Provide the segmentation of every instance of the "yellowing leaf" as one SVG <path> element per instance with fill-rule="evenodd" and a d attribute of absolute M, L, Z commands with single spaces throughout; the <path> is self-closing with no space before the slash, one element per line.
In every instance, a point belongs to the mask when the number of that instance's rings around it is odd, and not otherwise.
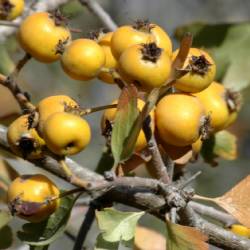
<path fill-rule="evenodd" d="M 166 223 L 167 229 L 167 250 L 208 250 L 208 244 L 204 241 L 207 241 L 207 237 L 195 228 L 189 227 L 171 223 L 171 222 L 167 221 Z"/>
<path fill-rule="evenodd" d="M 136 227 L 135 235 L 134 246 L 134 250 L 165 250 L 166 248 L 166 241 L 165 237 L 161 234 L 151 229 L 139 226 Z"/>
<path fill-rule="evenodd" d="M 250 175 L 249 175 L 245 178 L 235 186 L 229 191 L 222 196 L 220 197 L 214 198 L 213 201 L 215 202 L 229 213 L 235 217 L 239 222 L 246 226 L 250 228 L 250 200 L 249 196 L 250 186 Z"/>
<path fill-rule="evenodd" d="M 235 160 L 237 157 L 237 151 L 236 136 L 229 132 L 225 130 L 221 131 L 220 131 L 215 134 L 215 142 L 214 153 L 219 156 L 227 160 Z"/>
<path fill-rule="evenodd" d="M 201 153 L 203 157 L 205 162 L 210 163 L 210 164 L 215 166 L 217 165 L 216 158 L 220 157 L 226 160 L 235 160 L 237 157 L 237 137 L 228 131 L 224 130 L 218 132 L 207 140 L 203 142 Z"/>
<path fill-rule="evenodd" d="M 136 225 L 141 216 L 144 215 L 144 212 L 123 212 L 116 210 L 112 208 L 105 208 L 104 210 L 96 212 L 96 216 L 99 228 L 102 232 L 102 236 L 105 241 L 112 242 L 118 242 L 123 241 L 128 242 L 132 240 L 134 238 L 135 230 Z"/>
<path fill-rule="evenodd" d="M 137 89 L 132 85 L 127 86 L 129 87 L 124 87 L 118 101 L 117 111 L 112 132 L 111 141 L 111 147 L 112 151 L 115 161 L 115 166 L 120 162 L 125 160 L 129 158 L 133 152 L 138 134 L 132 141 L 128 139 L 130 139 L 131 133 L 134 128 L 135 123 L 139 114 L 139 111 L 137 107 Z"/>
<path fill-rule="evenodd" d="M 0 229 L 7 225 L 9 223 L 12 218 L 12 217 L 9 212 L 5 211 L 0 211 Z"/>

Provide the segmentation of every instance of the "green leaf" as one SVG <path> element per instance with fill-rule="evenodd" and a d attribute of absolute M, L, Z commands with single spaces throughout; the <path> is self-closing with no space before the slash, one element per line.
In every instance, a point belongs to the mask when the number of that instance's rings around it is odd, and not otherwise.
<path fill-rule="evenodd" d="M 11 245 L 13 241 L 13 237 L 11 228 L 9 226 L 5 226 L 0 229 L 0 249 L 9 249 L 9 248 Z"/>
<path fill-rule="evenodd" d="M 5 211 L 1 211 L 0 209 L 0 229 L 7 225 L 10 221 L 12 218 L 12 217 L 9 212 Z"/>
<path fill-rule="evenodd" d="M 208 244 L 204 242 L 207 240 L 207 237 L 201 233 L 201 232 L 194 228 L 180 225 L 171 223 L 172 222 L 168 221 L 166 223 L 167 233 L 166 238 L 167 236 L 167 244 L 166 249 L 171 250 L 208 250 Z"/>
<path fill-rule="evenodd" d="M 220 157 L 226 160 L 235 160 L 237 157 L 237 140 L 236 136 L 229 132 L 225 130 L 218 132 L 210 138 L 207 140 L 203 142 L 202 150 L 201 153 L 205 161 L 215 166 L 217 165 L 217 163 L 215 159 L 218 157 Z"/>
<path fill-rule="evenodd" d="M 236 136 L 229 132 L 225 130 L 218 132 L 215 135 L 215 140 L 214 153 L 219 156 L 227 160 L 235 160 L 237 157 L 237 149 Z"/>
<path fill-rule="evenodd" d="M 15 65 L 10 56 L 6 48 L 6 45 L 2 44 L 0 44 L 0 59 L 1 57 L 0 66 L 0 73 L 7 75 L 11 73 L 14 69 Z"/>
<path fill-rule="evenodd" d="M 217 79 L 223 82 L 226 87 L 238 91 L 243 89 L 250 85 L 250 55 L 249 51 L 250 37 L 250 23 L 244 22 L 245 23 L 225 24 L 216 24 L 194 23 L 190 25 L 179 27 L 175 33 L 177 38 L 181 38 L 185 32 L 192 32 L 194 37 L 193 47 L 203 47 L 209 50 L 217 65 Z"/>
<path fill-rule="evenodd" d="M 77 198 L 73 196 L 65 196 L 67 197 L 61 198 L 61 202 L 59 207 L 56 212 L 51 215 L 48 220 L 46 220 L 40 223 L 28 223 L 23 225 L 22 231 L 18 231 L 17 235 L 18 235 L 19 239 L 27 244 L 34 246 L 45 246 L 56 240 L 60 236 L 61 236 L 64 231 L 68 221 L 73 206 Z"/>
<path fill-rule="evenodd" d="M 94 250 L 118 250 L 119 248 L 120 243 L 119 241 L 117 242 L 109 242 L 103 239 L 103 238 L 102 234 L 99 234 L 97 238 L 96 243 Z"/>
<path fill-rule="evenodd" d="M 135 145 L 137 137 L 131 142 L 129 139 L 135 123 L 139 114 L 139 111 L 137 107 L 137 90 L 132 84 L 127 87 L 123 88 L 122 92 L 118 101 L 117 111 L 112 132 L 111 141 L 111 147 L 115 162 L 115 165 L 127 159 L 132 155 Z"/>
<path fill-rule="evenodd" d="M 106 208 L 102 211 L 98 211 L 96 212 L 96 216 L 99 228 L 102 232 L 102 236 L 105 241 L 112 242 L 119 242 L 121 241 L 129 244 L 134 237 L 136 225 L 141 216 L 145 214 L 145 212 L 123 212 L 116 210 L 112 208 Z"/>
<path fill-rule="evenodd" d="M 100 174 L 102 174 L 106 171 L 110 170 L 114 164 L 114 159 L 111 154 L 110 152 L 103 152 L 96 167 L 95 172 L 96 172 Z"/>

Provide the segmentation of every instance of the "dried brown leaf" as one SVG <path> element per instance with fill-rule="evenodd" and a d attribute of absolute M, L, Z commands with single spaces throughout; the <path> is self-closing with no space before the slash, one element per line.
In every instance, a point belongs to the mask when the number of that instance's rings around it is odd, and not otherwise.
<path fill-rule="evenodd" d="M 214 199 L 212 200 L 232 215 L 241 223 L 245 226 L 250 228 L 250 216 L 249 218 L 250 210 L 250 200 L 249 196 L 250 186 L 250 175 L 249 175 L 241 181 L 229 191 L 222 196 Z"/>
<path fill-rule="evenodd" d="M 178 249 L 185 250 L 207 250 L 209 249 L 208 244 L 204 241 L 207 241 L 207 237 L 198 230 L 192 227 L 184 226 L 172 223 L 168 221 L 167 220 L 166 226 L 167 224 L 167 249 L 170 250 L 180 250 Z"/>
<path fill-rule="evenodd" d="M 140 226 L 137 226 L 136 228 L 135 235 L 134 246 L 134 250 L 165 250 L 166 248 L 166 240 L 164 236 L 157 232 L 151 229 Z"/>

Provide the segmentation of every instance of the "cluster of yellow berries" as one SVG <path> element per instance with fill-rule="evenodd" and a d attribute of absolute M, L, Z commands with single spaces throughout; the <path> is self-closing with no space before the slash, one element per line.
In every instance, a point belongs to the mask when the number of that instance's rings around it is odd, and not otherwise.
<path fill-rule="evenodd" d="M 167 33 L 159 25 L 143 21 L 138 21 L 133 25 L 121 26 L 113 32 L 96 34 L 93 39 L 87 38 L 72 40 L 71 34 L 63 18 L 57 13 L 40 12 L 28 16 L 21 24 L 17 34 L 20 45 L 27 53 L 40 62 L 48 63 L 60 60 L 63 69 L 70 78 L 84 81 L 96 78 L 111 84 L 115 84 L 117 78 L 123 82 L 135 85 L 139 91 L 148 92 L 154 88 L 163 86 L 169 80 L 172 69 L 172 64 L 179 51 L 172 52 L 172 43 Z M 238 95 L 215 81 L 216 65 L 208 53 L 201 49 L 191 48 L 182 68 L 177 69 L 186 73 L 173 83 L 172 91 L 162 98 L 151 112 L 151 130 L 155 132 L 158 143 L 174 161 L 191 152 L 191 157 L 198 155 L 202 145 L 202 141 L 206 138 L 209 132 L 215 133 L 226 128 L 235 121 L 238 109 Z M 86 120 L 81 117 L 79 104 L 70 97 L 62 95 L 48 97 L 40 101 L 33 113 L 22 115 L 9 126 L 7 135 L 9 144 L 13 152 L 22 157 L 30 159 L 38 159 L 43 157 L 45 151 L 49 151 L 60 156 L 72 155 L 81 151 L 89 144 L 91 137 L 91 130 Z M 12 205 L 18 201 L 35 202 L 43 202 L 50 197 L 58 195 L 59 191 L 47 177 L 37 176 L 20 177 L 11 184 L 9 191 L 9 200 Z M 101 123 L 103 134 L 112 129 L 117 111 L 115 108 L 105 110 Z M 54 211 L 58 205 L 55 200 L 42 205 L 36 213 L 43 219 Z M 141 130 L 136 142 L 135 151 L 139 152 L 147 147 L 147 142 L 143 131 Z M 21 210 L 20 216 L 31 221 L 36 221 L 31 214 L 25 214 L 25 210 Z M 145 103 L 142 99 L 138 99 L 137 108 L 141 111 Z M 37 186 L 41 185 L 41 193 L 35 193 Z M 47 213 L 43 214 L 47 208 Z M 116 99 L 113 103 L 117 103 Z"/>
<path fill-rule="evenodd" d="M 37 109 L 34 113 L 22 115 L 10 124 L 7 134 L 7 138 L 10 146 L 13 152 L 22 157 L 29 159 L 38 159 L 43 157 L 43 153 L 48 149 L 55 154 L 61 156 L 72 155 L 78 153 L 82 150 L 89 144 L 91 137 L 91 132 L 90 127 L 86 120 L 80 117 L 77 113 L 79 109 L 79 105 L 74 100 L 67 96 L 61 95 L 56 96 L 50 96 L 40 101 L 37 106 Z M 38 115 L 38 123 L 36 120 L 36 115 Z"/>

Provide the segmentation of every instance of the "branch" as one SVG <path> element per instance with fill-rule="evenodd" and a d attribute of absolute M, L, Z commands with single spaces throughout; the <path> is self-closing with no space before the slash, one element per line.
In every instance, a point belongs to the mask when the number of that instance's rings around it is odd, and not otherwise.
<path fill-rule="evenodd" d="M 83 245 L 85 241 L 87 235 L 95 219 L 95 206 L 91 203 L 85 215 L 85 217 L 82 223 L 77 236 L 75 240 L 75 242 L 73 250 L 78 250 L 83 249 Z"/>
<path fill-rule="evenodd" d="M 30 102 L 25 92 L 24 93 L 16 83 L 16 81 L 1 74 L 0 75 L 0 84 L 8 88 L 11 92 L 18 102 L 20 106 L 22 109 L 28 111 L 26 110 L 32 111 L 35 109 L 34 105 L 31 103 Z"/>
<path fill-rule="evenodd" d="M 145 135 L 146 139 L 148 143 L 148 148 L 152 156 L 152 159 L 149 161 L 151 162 L 153 167 L 154 167 L 156 177 L 160 180 L 165 183 L 170 183 L 171 181 L 167 171 L 167 168 L 164 163 L 160 153 L 159 150 L 154 134 L 152 131 L 150 124 L 151 124 L 151 119 L 148 115 L 143 124 L 143 131 Z"/>
<path fill-rule="evenodd" d="M 137 208 L 148 212 L 165 221 L 165 217 L 166 209 L 169 209 L 169 205 L 173 204 L 173 208 L 177 197 L 182 195 L 173 185 L 167 185 L 157 180 L 138 177 L 120 177 L 111 182 L 106 181 L 102 176 L 88 169 L 81 166 L 69 158 L 67 158 L 67 164 L 75 175 L 84 180 L 88 180 L 93 183 L 92 190 L 87 191 L 93 200 L 97 198 L 99 202 L 117 202 Z M 192 211 L 188 215 L 187 225 L 196 227 L 203 232 L 209 237 L 209 242 L 214 245 L 229 249 L 240 250 L 250 249 L 250 240 L 245 239 L 213 224 L 208 222 L 197 215 L 190 206 L 187 207 Z M 62 178 L 65 178 L 56 159 L 50 156 L 46 156 L 44 161 L 36 161 L 37 165 L 53 173 Z M 0 145 L 9 151 L 6 136 L 6 128 L 0 124 Z M 182 192 L 186 193 L 183 189 Z"/>
<path fill-rule="evenodd" d="M 93 13 L 102 23 L 103 25 L 111 31 L 113 31 L 117 29 L 117 25 L 116 24 L 112 19 L 111 17 L 96 1 L 92 0 L 79 0 L 79 1 L 82 5 L 87 7 L 89 11 Z"/>
<path fill-rule="evenodd" d="M 190 226 L 198 228 L 200 231 L 207 235 L 209 239 L 209 243 L 218 247 L 221 247 L 222 249 L 233 250 L 246 250 L 250 249 L 250 241 L 246 238 L 236 235 L 230 231 L 223 229 L 223 228 L 209 222 L 202 218 L 195 212 L 194 211 L 190 205 L 188 204 L 186 208 L 182 210 L 181 217 L 183 223 L 189 226 Z"/>
<path fill-rule="evenodd" d="M 33 13 L 34 12 L 40 12 L 53 10 L 57 8 L 61 5 L 66 3 L 70 0 L 52 0 L 54 1 L 49 0 L 45 0 L 41 1 L 37 1 L 32 7 L 33 8 L 27 8 L 23 16 L 19 17 L 13 21 L 11 27 L 9 24 L 7 27 L 5 22 L 5 26 L 0 26 L 0 42 L 1 42 L 5 41 L 7 37 L 15 33 L 17 28 L 25 17 Z M 2 25 L 4 24 L 3 22 Z"/>
<path fill-rule="evenodd" d="M 216 209 L 212 207 L 208 206 L 192 201 L 188 203 L 191 206 L 194 211 L 201 215 L 207 216 L 220 222 L 227 226 L 229 226 L 233 224 L 237 224 L 238 222 L 234 217 L 229 214 Z"/>

